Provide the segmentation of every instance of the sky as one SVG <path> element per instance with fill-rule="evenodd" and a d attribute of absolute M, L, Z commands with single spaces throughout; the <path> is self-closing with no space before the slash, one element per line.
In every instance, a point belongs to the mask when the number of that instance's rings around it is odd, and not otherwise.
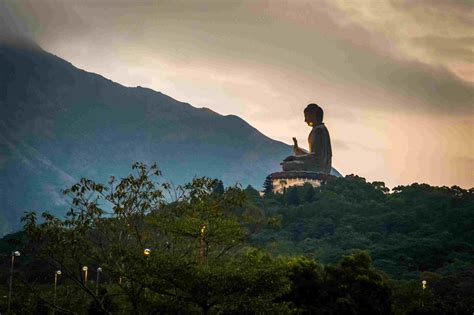
<path fill-rule="evenodd" d="M 126 86 L 141 86 L 150 88 L 197 107 L 206 107 L 224 115 L 238 115 L 270 138 L 292 144 L 292 137 L 297 137 L 301 146 L 306 147 L 310 129 L 304 122 L 303 109 L 310 103 L 317 103 L 323 108 L 333 147 L 333 166 L 343 174 L 356 174 L 370 181 L 383 181 L 390 187 L 418 182 L 439 186 L 474 187 L 474 2 L 469 0 L 424 0 L 412 1 L 366 0 L 354 1 L 332 0 L 214 1 L 176 0 L 163 1 L 121 0 L 0 0 L 0 37 L 11 41 L 22 38 L 30 38 L 45 50 L 69 61 L 78 68 L 97 73 Z"/>

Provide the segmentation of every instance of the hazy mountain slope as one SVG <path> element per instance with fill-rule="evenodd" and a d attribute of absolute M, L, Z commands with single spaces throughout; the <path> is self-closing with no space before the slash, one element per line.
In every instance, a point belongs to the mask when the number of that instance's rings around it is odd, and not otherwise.
<path fill-rule="evenodd" d="M 86 72 L 55 56 L 37 49 L 19 49 L 0 44 L 0 218 L 9 223 L 17 222 L 24 211 L 49 209 L 53 211 L 66 211 L 66 205 L 60 193 L 61 189 L 83 177 L 105 180 L 109 175 L 127 175 L 134 161 L 157 162 L 163 171 L 165 178 L 177 184 L 187 181 L 196 175 L 220 178 L 227 184 L 238 182 L 260 188 L 266 175 L 280 169 L 280 161 L 292 152 L 290 146 L 270 139 L 235 115 L 223 116 L 206 109 L 199 109 L 173 99 L 161 93 L 141 87 L 133 88 L 124 87 L 99 75 Z"/>

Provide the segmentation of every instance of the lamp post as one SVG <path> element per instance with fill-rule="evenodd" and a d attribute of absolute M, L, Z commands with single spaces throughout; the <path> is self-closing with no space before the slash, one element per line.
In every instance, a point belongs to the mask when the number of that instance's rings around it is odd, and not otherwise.
<path fill-rule="evenodd" d="M 102 271 L 102 268 L 100 267 L 97 268 L 96 281 L 96 295 L 98 295 L 99 283 L 99 276 Z"/>
<path fill-rule="evenodd" d="M 62 274 L 61 270 L 57 270 L 55 273 L 54 278 L 54 293 L 53 302 L 54 306 L 56 305 L 57 291 L 57 285 L 58 277 Z M 53 309 L 53 315 L 55 314 L 55 309 Z"/>
<path fill-rule="evenodd" d="M 147 248 L 145 249 L 144 250 L 144 255 L 145 257 L 149 257 L 151 254 L 151 250 Z"/>
<path fill-rule="evenodd" d="M 88 267 L 87 266 L 84 266 L 83 265 L 82 270 L 84 273 L 84 284 L 87 285 L 88 269 Z"/>
<path fill-rule="evenodd" d="M 11 267 L 10 272 L 9 287 L 8 304 L 7 309 L 7 313 L 9 313 L 10 312 L 11 304 L 12 289 L 13 279 L 13 273 L 14 263 L 15 257 L 18 257 L 22 254 L 18 251 L 15 251 L 11 253 Z"/>
<path fill-rule="evenodd" d="M 208 228 L 204 223 L 200 228 L 200 243 L 199 256 L 201 263 L 207 264 L 207 251 L 206 247 L 205 240 L 204 240 L 207 233 Z"/>
<path fill-rule="evenodd" d="M 427 282 L 426 280 L 422 280 L 421 285 L 422 283 L 422 301 L 421 306 L 424 307 L 424 292 L 426 289 Z"/>

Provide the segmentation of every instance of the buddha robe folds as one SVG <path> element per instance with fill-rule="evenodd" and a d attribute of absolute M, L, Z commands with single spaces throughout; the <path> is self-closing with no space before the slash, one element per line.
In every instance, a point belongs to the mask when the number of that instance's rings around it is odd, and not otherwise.
<path fill-rule="evenodd" d="M 323 123 L 321 123 L 313 127 L 308 137 L 309 153 L 301 155 L 287 157 L 282 164 L 283 171 L 311 171 L 329 174 L 331 170 L 332 158 L 332 151 L 330 138 L 328 130 Z"/>

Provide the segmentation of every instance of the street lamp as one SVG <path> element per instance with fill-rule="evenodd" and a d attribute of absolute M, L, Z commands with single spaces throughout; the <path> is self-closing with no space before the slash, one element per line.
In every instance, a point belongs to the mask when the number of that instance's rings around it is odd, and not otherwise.
<path fill-rule="evenodd" d="M 207 255 L 205 245 L 206 245 L 204 239 L 207 233 L 208 227 L 204 224 L 202 224 L 199 231 L 200 233 L 200 243 L 199 256 L 202 263 L 207 263 Z"/>
<path fill-rule="evenodd" d="M 84 284 L 87 285 L 88 269 L 88 267 L 87 266 L 84 266 L 83 265 L 82 270 L 84 273 Z"/>
<path fill-rule="evenodd" d="M 426 280 L 422 280 L 421 282 L 422 286 L 422 295 L 421 300 L 422 298 L 421 306 L 424 307 L 424 294 L 426 287 L 427 282 Z"/>
<path fill-rule="evenodd" d="M 15 257 L 18 257 L 22 254 L 18 251 L 15 251 L 11 253 L 11 267 L 10 272 L 9 291 L 8 300 L 7 313 L 11 312 L 10 311 L 11 305 L 12 287 L 13 277 L 13 273 L 14 263 Z"/>
<path fill-rule="evenodd" d="M 99 276 L 102 271 L 102 268 L 100 267 L 97 268 L 96 281 L 96 295 L 98 295 L 99 283 Z"/>
<path fill-rule="evenodd" d="M 61 270 L 57 270 L 55 273 L 54 278 L 54 294 L 53 303 L 54 307 L 56 305 L 56 301 L 57 293 L 56 293 L 58 277 L 62 274 Z M 53 311 L 53 314 L 55 314 L 55 308 Z"/>
<path fill-rule="evenodd" d="M 149 257 L 151 253 L 151 250 L 147 248 L 145 249 L 144 250 L 144 255 L 145 257 Z"/>

